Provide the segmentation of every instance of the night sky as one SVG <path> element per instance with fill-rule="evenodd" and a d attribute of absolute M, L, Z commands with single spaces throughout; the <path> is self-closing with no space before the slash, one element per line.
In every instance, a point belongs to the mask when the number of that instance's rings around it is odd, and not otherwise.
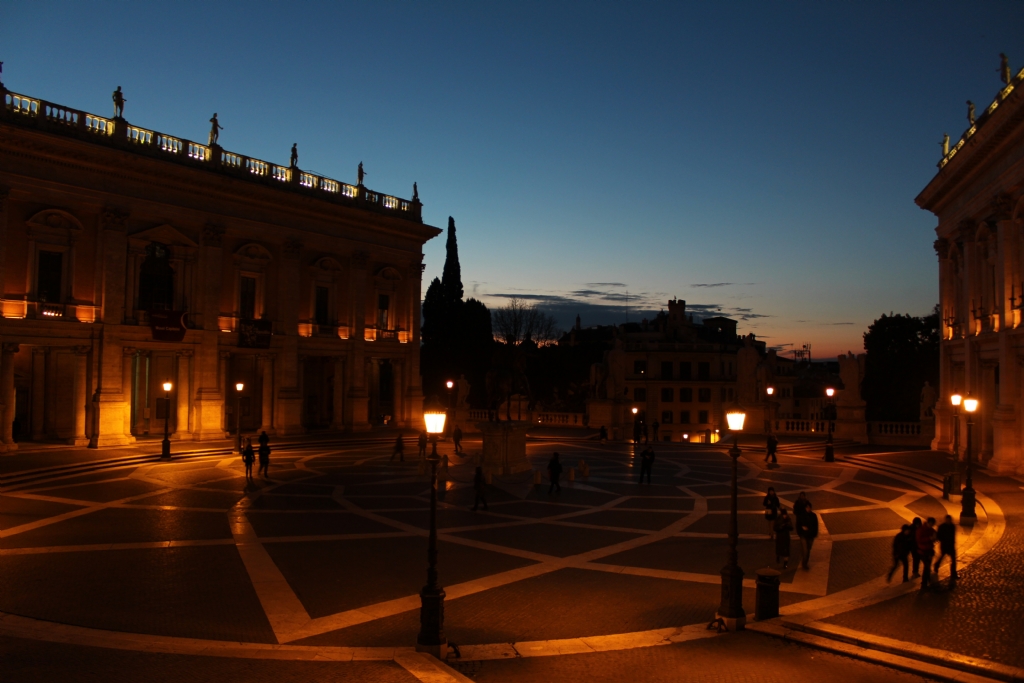
<path fill-rule="evenodd" d="M 935 173 L 944 131 L 955 142 L 966 127 L 966 99 L 984 109 L 1000 88 L 998 54 L 1006 51 L 1015 74 L 1024 63 L 1024 2 L 693 3 L 365 2 L 357 3 L 82 3 L 10 2 L 0 4 L 0 56 L 8 89 L 109 116 L 111 92 L 119 84 L 128 98 L 124 116 L 135 125 L 203 142 L 214 110 L 225 128 L 219 141 L 228 150 L 286 165 L 291 144 L 297 141 L 301 168 L 351 183 L 361 160 L 371 189 L 408 198 L 418 181 L 426 222 L 443 228 L 455 216 L 466 293 L 494 306 L 513 294 L 546 306 L 566 328 L 579 312 L 584 326 L 650 317 L 671 297 L 686 299 L 698 315 L 710 310 L 741 319 L 740 328 L 784 350 L 810 343 L 819 359 L 862 347 L 862 333 L 874 318 L 890 311 L 925 315 L 938 301 L 933 218 L 912 201 Z M 441 275 L 444 235 L 425 246 L 426 280 Z"/>

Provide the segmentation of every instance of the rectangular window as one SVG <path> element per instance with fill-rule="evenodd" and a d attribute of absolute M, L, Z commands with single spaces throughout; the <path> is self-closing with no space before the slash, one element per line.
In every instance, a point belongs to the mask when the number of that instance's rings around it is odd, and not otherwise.
<path fill-rule="evenodd" d="M 698 402 L 706 403 L 711 402 L 711 388 L 698 388 Z"/>
<path fill-rule="evenodd" d="M 329 287 L 317 286 L 315 294 L 315 321 L 317 325 L 325 326 L 329 324 Z"/>
<path fill-rule="evenodd" d="M 683 381 L 690 381 L 692 378 L 692 364 L 689 362 L 680 362 L 680 374 L 679 379 Z"/>
<path fill-rule="evenodd" d="M 37 295 L 39 302 L 60 303 L 62 298 L 63 254 L 59 252 L 47 251 L 38 251 L 37 285 Z"/>
<path fill-rule="evenodd" d="M 734 398 L 734 391 L 731 387 L 728 390 L 728 400 L 732 401 Z"/>
<path fill-rule="evenodd" d="M 253 320 L 256 316 L 256 304 L 257 282 L 255 277 L 241 276 L 240 281 L 239 311 L 242 319 L 247 320 Z"/>
<path fill-rule="evenodd" d="M 389 323 L 390 296 L 382 294 L 378 296 L 378 308 L 377 323 L 378 329 L 390 329 Z"/>
<path fill-rule="evenodd" d="M 663 361 L 661 364 L 661 379 L 665 380 L 669 380 L 673 379 L 673 363 L 670 361 Z"/>
<path fill-rule="evenodd" d="M 693 400 L 693 392 L 692 388 L 688 387 L 684 387 L 679 389 L 679 401 L 685 403 L 691 403 Z"/>
<path fill-rule="evenodd" d="M 672 424 L 673 420 L 673 411 L 662 411 L 662 424 Z"/>
<path fill-rule="evenodd" d="M 634 400 L 638 401 L 646 401 L 646 389 L 638 387 L 634 389 Z"/>
<path fill-rule="evenodd" d="M 661 402 L 673 402 L 673 394 L 674 392 L 672 388 L 661 388 Z"/>
<path fill-rule="evenodd" d="M 708 424 L 709 422 L 708 416 L 709 414 L 707 410 L 703 410 L 698 412 L 698 420 L 699 424 Z"/>
<path fill-rule="evenodd" d="M 646 367 L 647 365 L 645 360 L 634 360 L 633 373 L 636 375 L 642 375 L 646 373 Z"/>
<path fill-rule="evenodd" d="M 726 399 L 726 388 L 721 386 L 720 391 L 720 401 L 724 402 Z"/>
<path fill-rule="evenodd" d="M 698 362 L 698 380 L 710 380 L 710 362 Z"/>
<path fill-rule="evenodd" d="M 680 424 L 687 425 L 691 424 L 690 411 L 680 411 Z"/>

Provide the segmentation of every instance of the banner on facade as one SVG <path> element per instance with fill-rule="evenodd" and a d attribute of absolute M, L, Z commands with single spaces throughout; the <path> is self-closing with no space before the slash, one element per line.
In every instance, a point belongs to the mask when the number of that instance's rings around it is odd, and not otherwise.
<path fill-rule="evenodd" d="M 266 320 L 244 320 L 239 322 L 239 329 L 238 346 L 246 348 L 270 348 L 272 335 L 272 321 Z"/>
<path fill-rule="evenodd" d="M 173 342 L 179 342 L 183 340 L 186 332 L 185 320 L 186 312 L 178 311 L 149 311 L 149 319 L 153 340 Z"/>

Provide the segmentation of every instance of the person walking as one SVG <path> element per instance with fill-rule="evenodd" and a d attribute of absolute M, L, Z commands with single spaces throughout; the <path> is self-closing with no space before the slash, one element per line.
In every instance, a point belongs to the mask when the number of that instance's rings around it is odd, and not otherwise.
<path fill-rule="evenodd" d="M 956 542 L 956 527 L 951 516 L 947 515 L 943 523 L 938 526 L 936 536 L 939 543 L 939 555 L 934 565 L 934 570 L 936 577 L 940 566 L 943 559 L 948 555 L 950 563 L 950 588 L 954 588 L 958 577 L 957 569 Z"/>
<path fill-rule="evenodd" d="M 923 572 L 920 589 L 922 592 L 928 589 L 932 584 L 931 575 L 931 564 L 934 553 L 935 529 L 934 530 L 935 518 L 929 517 L 925 522 L 917 531 L 916 539 L 917 541 L 917 550 L 920 557 Z"/>
<path fill-rule="evenodd" d="M 920 577 L 920 565 L 921 559 L 917 544 L 917 534 L 922 525 L 922 519 L 916 516 L 912 521 L 911 528 L 912 541 L 911 546 L 912 568 L 912 578 L 916 579 Z"/>
<path fill-rule="evenodd" d="M 634 446 L 639 445 L 642 432 L 640 423 L 639 419 L 634 419 L 633 440 Z"/>
<path fill-rule="evenodd" d="M 638 483 L 643 483 L 645 473 L 647 477 L 647 483 L 651 484 L 651 476 L 653 464 L 655 457 L 655 453 L 651 447 L 647 447 L 641 454 L 641 467 L 639 481 Z"/>
<path fill-rule="evenodd" d="M 788 568 L 788 563 L 790 555 L 791 541 L 791 533 L 793 530 L 793 523 L 785 507 L 781 507 L 777 517 L 773 522 L 773 528 L 775 543 L 776 561 L 777 565 L 781 563 L 784 569 Z"/>
<path fill-rule="evenodd" d="M 426 450 L 428 441 L 426 432 L 421 430 L 420 434 L 419 434 L 417 443 L 418 445 L 418 457 L 422 459 L 426 457 Z"/>
<path fill-rule="evenodd" d="M 559 455 L 556 451 L 549 462 L 547 467 L 550 481 L 549 492 L 550 495 L 556 489 L 560 494 L 561 488 L 559 482 L 559 478 L 562 472 L 562 466 L 559 460 Z"/>
<path fill-rule="evenodd" d="M 389 462 L 394 462 L 396 455 L 399 456 L 400 462 L 404 462 L 404 444 L 403 440 L 402 435 L 398 435 L 396 439 L 391 457 Z"/>
<path fill-rule="evenodd" d="M 459 425 L 456 425 L 454 429 L 452 435 L 454 448 L 456 454 L 460 454 L 464 452 L 461 449 L 461 444 L 463 433 Z"/>
<path fill-rule="evenodd" d="M 778 443 L 778 439 L 773 434 L 769 434 L 767 438 L 766 455 L 763 462 L 768 463 L 770 458 L 771 464 L 777 464 L 777 459 L 776 455 Z"/>
<path fill-rule="evenodd" d="M 247 438 L 242 453 L 242 458 L 245 470 L 247 480 L 252 480 L 252 468 L 255 461 L 255 455 L 252 444 L 251 438 Z"/>
<path fill-rule="evenodd" d="M 603 444 L 607 443 L 608 434 L 607 429 L 605 425 L 601 425 L 599 432 L 599 441 Z"/>
<path fill-rule="evenodd" d="M 801 541 L 803 552 L 802 567 L 809 570 L 809 559 L 813 544 L 819 532 L 819 521 L 811 503 L 808 499 L 805 504 L 804 511 L 797 519 L 797 531 Z"/>
<path fill-rule="evenodd" d="M 805 492 L 799 492 L 797 501 L 793 504 L 793 512 L 798 524 L 800 518 L 806 509 L 806 508 L 809 503 Z"/>
<path fill-rule="evenodd" d="M 779 516 L 779 512 L 782 507 L 781 503 L 775 491 L 774 487 L 769 487 L 766 495 L 763 500 L 762 504 L 765 509 L 765 518 L 768 528 L 769 539 L 774 538 L 774 528 L 775 522 Z"/>
<path fill-rule="evenodd" d="M 653 439 L 657 443 L 659 432 L 660 426 L 659 422 L 656 420 L 652 423 Z"/>
<path fill-rule="evenodd" d="M 475 500 L 471 511 L 477 511 L 479 504 L 483 504 L 484 510 L 488 510 L 488 506 L 484 494 L 486 483 L 486 479 L 481 466 L 477 466 L 475 471 L 473 483 L 475 492 Z"/>
<path fill-rule="evenodd" d="M 267 433 L 263 432 L 259 438 L 260 445 L 258 449 L 259 465 L 258 472 L 266 478 L 269 478 L 269 467 L 271 450 L 269 446 L 269 437 L 265 438 Z"/>
<path fill-rule="evenodd" d="M 903 525 L 900 532 L 893 538 L 892 545 L 892 551 L 893 563 L 887 575 L 887 582 L 891 582 L 892 577 L 899 565 L 902 564 L 903 568 L 903 582 L 909 581 L 909 556 L 916 541 L 913 536 L 913 531 L 911 525 Z"/>
<path fill-rule="evenodd" d="M 649 442 L 649 429 L 647 423 L 643 421 L 642 425 L 642 429 L 643 441 L 646 446 Z"/>

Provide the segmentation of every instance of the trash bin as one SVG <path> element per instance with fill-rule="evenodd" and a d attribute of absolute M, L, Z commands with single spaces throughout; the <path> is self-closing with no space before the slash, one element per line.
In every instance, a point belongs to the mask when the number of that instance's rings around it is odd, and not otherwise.
<path fill-rule="evenodd" d="M 770 568 L 765 568 L 756 571 L 756 598 L 755 619 L 759 621 L 779 617 L 779 608 L 780 572 Z"/>
<path fill-rule="evenodd" d="M 946 474 L 943 480 L 943 498 L 949 500 L 951 496 L 957 497 L 961 495 L 961 485 L 959 472 L 953 471 Z"/>

